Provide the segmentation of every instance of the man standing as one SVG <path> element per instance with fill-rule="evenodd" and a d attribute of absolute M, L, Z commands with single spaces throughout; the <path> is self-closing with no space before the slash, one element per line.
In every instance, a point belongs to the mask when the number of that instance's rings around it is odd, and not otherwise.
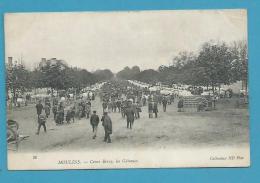
<path fill-rule="evenodd" d="M 154 103 L 153 106 L 153 113 L 155 113 L 155 118 L 157 118 L 158 110 L 158 106 L 157 102 L 152 102 Z"/>
<path fill-rule="evenodd" d="M 134 113 L 135 120 L 136 119 L 138 118 L 137 109 L 137 104 L 135 102 L 132 104 L 132 108 Z"/>
<path fill-rule="evenodd" d="M 111 143 L 110 133 L 111 135 L 112 133 L 112 122 L 110 117 L 109 117 L 107 112 L 104 112 L 104 114 L 101 120 L 102 121 L 102 125 L 104 128 L 105 133 L 104 142 Z"/>
<path fill-rule="evenodd" d="M 107 108 L 107 102 L 104 100 L 102 104 L 103 111 L 104 113 Z"/>
<path fill-rule="evenodd" d="M 146 97 L 147 96 L 143 95 L 142 100 L 143 106 L 147 105 L 146 104 Z"/>
<path fill-rule="evenodd" d="M 57 117 L 57 124 L 63 124 L 64 118 L 64 108 L 61 102 L 58 108 Z"/>
<path fill-rule="evenodd" d="M 39 116 L 42 112 L 43 108 L 43 104 L 42 106 L 41 101 L 40 99 L 38 102 L 38 104 L 36 104 L 36 108 L 38 117 L 39 119 Z"/>
<path fill-rule="evenodd" d="M 153 104 L 150 100 L 148 103 L 148 108 L 149 118 L 152 118 L 153 116 Z"/>
<path fill-rule="evenodd" d="M 116 105 L 120 114 L 121 111 L 121 101 L 119 99 L 116 101 Z"/>
<path fill-rule="evenodd" d="M 140 118 L 140 112 L 142 112 L 141 108 L 142 106 L 141 107 L 141 102 L 138 102 L 137 105 L 137 118 Z"/>
<path fill-rule="evenodd" d="M 165 98 L 164 96 L 162 100 L 163 108 L 163 112 L 166 112 L 167 102 L 166 96 Z"/>
<path fill-rule="evenodd" d="M 181 96 L 178 103 L 178 112 L 183 112 L 184 102 L 184 100 Z"/>
<path fill-rule="evenodd" d="M 39 114 L 38 119 L 38 129 L 36 135 L 39 135 L 40 130 L 41 126 L 43 126 L 45 134 L 47 132 L 45 122 L 46 124 L 46 116 L 43 114 Z"/>
<path fill-rule="evenodd" d="M 88 120 L 91 112 L 91 104 L 87 103 L 86 104 L 86 109 L 85 107 L 86 111 L 86 116 Z"/>
<path fill-rule="evenodd" d="M 93 139 L 97 138 L 96 137 L 98 124 L 99 124 L 99 116 L 97 115 L 95 110 L 94 109 L 93 113 L 90 118 L 90 124 L 91 124 L 94 135 L 93 134 Z"/>
<path fill-rule="evenodd" d="M 132 128 L 134 122 L 134 117 L 135 119 L 134 115 L 134 111 L 133 108 L 129 103 L 128 106 L 125 111 L 125 112 L 127 119 L 127 128 L 133 129 Z"/>
<path fill-rule="evenodd" d="M 56 120 L 56 116 L 58 108 L 59 107 L 55 104 L 54 103 L 52 110 L 54 116 L 54 120 Z"/>
<path fill-rule="evenodd" d="M 46 104 L 45 103 L 45 108 L 44 108 L 47 119 L 48 118 L 50 114 L 50 106 Z"/>

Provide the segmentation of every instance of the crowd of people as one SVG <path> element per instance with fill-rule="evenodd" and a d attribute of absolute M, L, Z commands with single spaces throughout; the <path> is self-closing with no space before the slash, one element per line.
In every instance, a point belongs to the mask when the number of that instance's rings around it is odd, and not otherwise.
<path fill-rule="evenodd" d="M 99 91 L 92 91 L 85 95 L 80 94 L 76 96 L 63 96 L 59 98 L 55 97 L 51 99 L 47 98 L 38 101 L 36 108 L 38 119 L 38 125 L 37 134 L 39 134 L 42 125 L 46 133 L 46 126 L 45 124 L 52 110 L 54 120 L 57 126 L 67 123 L 75 122 L 75 118 L 80 120 L 81 118 L 89 120 L 93 133 L 93 139 L 95 139 L 97 135 L 97 130 L 100 120 L 105 132 L 104 142 L 111 143 L 110 135 L 112 134 L 112 120 L 110 117 L 110 113 L 119 113 L 126 122 L 126 129 L 133 129 L 134 121 L 140 119 L 141 113 L 146 105 L 148 112 L 148 118 L 158 117 L 158 105 L 163 105 L 163 112 L 166 112 L 167 105 L 174 103 L 174 95 L 164 96 L 157 92 L 150 92 L 149 90 L 143 89 L 125 81 L 111 81 L 105 83 Z M 102 105 L 103 114 L 101 118 L 98 115 L 96 110 L 91 111 L 92 103 L 90 103 L 96 99 L 96 95 L 99 95 Z"/>

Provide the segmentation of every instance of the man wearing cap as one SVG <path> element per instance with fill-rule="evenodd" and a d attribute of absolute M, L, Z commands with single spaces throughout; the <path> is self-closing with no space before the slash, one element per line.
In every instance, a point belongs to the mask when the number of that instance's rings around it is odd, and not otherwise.
<path fill-rule="evenodd" d="M 93 113 L 90 118 L 90 124 L 91 124 L 94 135 L 93 134 L 93 139 L 97 138 L 96 137 L 98 124 L 99 124 L 99 116 L 97 115 L 95 110 L 94 109 Z"/>

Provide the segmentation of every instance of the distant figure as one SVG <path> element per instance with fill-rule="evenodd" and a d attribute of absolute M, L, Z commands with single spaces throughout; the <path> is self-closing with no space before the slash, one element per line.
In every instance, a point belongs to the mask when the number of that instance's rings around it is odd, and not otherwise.
<path fill-rule="evenodd" d="M 149 101 L 148 104 L 148 108 L 149 118 L 152 118 L 153 116 L 153 103 Z"/>
<path fill-rule="evenodd" d="M 54 104 L 52 110 L 54 116 L 54 120 L 56 120 L 56 118 L 58 107 L 56 104 Z"/>
<path fill-rule="evenodd" d="M 112 105 L 113 106 L 111 101 L 109 101 L 108 104 L 108 112 L 110 113 L 112 109 Z"/>
<path fill-rule="evenodd" d="M 93 132 L 94 136 L 93 134 L 93 139 L 95 139 L 96 138 L 97 130 L 99 122 L 99 117 L 96 113 L 96 111 L 93 111 L 93 113 L 90 118 L 90 123 L 92 127 Z"/>
<path fill-rule="evenodd" d="M 38 127 L 36 135 L 39 135 L 40 129 L 42 125 L 44 129 L 44 132 L 47 132 L 46 127 L 46 123 L 45 125 L 46 121 L 46 116 L 42 114 L 39 114 L 38 119 Z"/>
<path fill-rule="evenodd" d="M 170 96 L 170 103 L 174 103 L 174 95 L 172 93 Z"/>
<path fill-rule="evenodd" d="M 125 117 L 126 104 L 124 100 L 121 104 L 121 108 L 120 106 L 121 110 L 121 114 L 124 119 Z"/>
<path fill-rule="evenodd" d="M 72 119 L 74 124 L 75 121 L 76 109 L 74 105 L 73 107 L 71 107 L 70 111 L 71 115 L 71 119 Z"/>
<path fill-rule="evenodd" d="M 82 116 L 83 110 L 83 106 L 82 108 L 81 102 L 78 106 L 78 119 L 80 120 Z"/>
<path fill-rule="evenodd" d="M 178 112 L 183 112 L 184 101 L 183 98 L 180 98 L 178 104 Z"/>
<path fill-rule="evenodd" d="M 66 122 L 69 124 L 72 119 L 73 121 L 74 123 L 75 118 L 74 120 L 75 116 L 75 108 L 74 107 L 70 107 L 67 111 L 66 116 Z"/>
<path fill-rule="evenodd" d="M 146 98 L 147 97 L 143 96 L 142 99 L 143 106 L 147 105 L 146 104 Z"/>
<path fill-rule="evenodd" d="M 31 97 L 30 94 L 26 94 L 25 106 L 27 106 L 29 101 L 30 101 Z"/>
<path fill-rule="evenodd" d="M 89 119 L 91 111 L 91 104 L 87 103 L 86 106 L 85 110 L 86 108 L 86 115 L 87 119 Z"/>
<path fill-rule="evenodd" d="M 49 108 L 51 108 L 51 104 L 49 98 L 45 98 L 45 105 L 49 105 Z"/>
<path fill-rule="evenodd" d="M 107 102 L 103 101 L 102 105 L 103 111 L 104 113 L 107 107 Z"/>
<path fill-rule="evenodd" d="M 167 101 L 166 97 L 163 97 L 162 101 L 163 107 L 163 112 L 166 112 L 166 109 L 168 101 Z"/>
<path fill-rule="evenodd" d="M 158 106 L 157 102 L 153 102 L 153 113 L 155 114 L 155 118 L 157 118 L 158 114 Z"/>
<path fill-rule="evenodd" d="M 140 118 L 140 112 L 142 112 L 141 106 L 142 107 L 140 102 L 138 102 L 137 105 L 137 118 Z"/>
<path fill-rule="evenodd" d="M 117 105 L 116 101 L 113 101 L 112 104 L 112 112 L 116 112 L 117 106 Z"/>
<path fill-rule="evenodd" d="M 46 104 L 44 108 L 46 116 L 48 118 L 50 114 L 50 107 L 47 103 L 47 106 Z"/>
<path fill-rule="evenodd" d="M 56 123 L 59 124 L 63 124 L 64 118 L 64 108 L 62 104 L 60 104 L 58 108 L 57 116 L 56 119 Z"/>
<path fill-rule="evenodd" d="M 217 95 L 215 94 L 214 93 L 212 97 L 213 105 L 213 109 L 216 109 L 216 107 Z"/>
<path fill-rule="evenodd" d="M 116 105 L 117 107 L 119 112 L 121 112 L 121 101 L 119 100 L 116 101 Z"/>
<path fill-rule="evenodd" d="M 112 133 L 112 122 L 110 117 L 109 117 L 107 112 L 104 112 L 104 114 L 101 120 L 102 121 L 102 125 L 104 128 L 105 133 L 104 142 L 111 143 L 111 139 L 110 136 Z"/>
<path fill-rule="evenodd" d="M 137 109 L 137 104 L 135 102 L 132 104 L 132 108 L 134 113 L 135 120 L 136 119 L 138 118 Z"/>
<path fill-rule="evenodd" d="M 43 108 L 43 104 L 42 106 L 40 99 L 38 102 L 38 104 L 36 104 L 36 108 L 38 117 L 39 119 L 39 116 L 42 112 Z"/>

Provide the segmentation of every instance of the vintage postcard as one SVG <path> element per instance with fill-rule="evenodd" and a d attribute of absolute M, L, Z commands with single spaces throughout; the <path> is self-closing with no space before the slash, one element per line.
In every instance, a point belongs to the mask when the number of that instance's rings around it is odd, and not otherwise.
<path fill-rule="evenodd" d="M 8 169 L 13 170 L 91 169 L 144 168 L 209 167 L 250 167 L 249 119 L 248 102 L 249 94 L 248 77 L 247 20 L 247 11 L 242 9 L 228 10 L 203 10 L 91 12 L 23 13 L 7 13 L 4 18 L 5 32 L 6 98 Z"/>

